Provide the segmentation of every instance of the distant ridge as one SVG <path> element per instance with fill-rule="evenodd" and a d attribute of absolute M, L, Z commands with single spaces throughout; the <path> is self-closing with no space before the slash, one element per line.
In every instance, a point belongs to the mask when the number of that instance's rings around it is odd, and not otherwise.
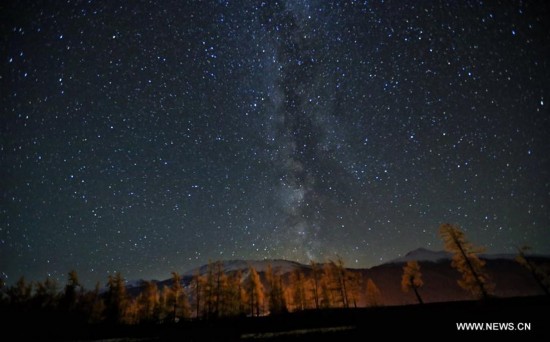
<path fill-rule="evenodd" d="M 404 263 L 410 261 L 417 260 L 415 261 L 434 262 L 438 262 L 442 260 L 449 260 L 453 257 L 450 253 L 443 251 L 435 251 L 424 248 L 419 248 L 409 252 L 403 256 L 386 262 L 386 264 Z"/>
<path fill-rule="evenodd" d="M 231 260 L 221 261 L 222 263 L 224 272 L 232 272 L 242 270 L 240 271 L 246 272 L 251 265 L 258 272 L 266 272 L 269 266 L 271 266 L 274 272 L 281 274 L 285 274 L 296 269 L 306 268 L 309 266 L 293 261 L 278 259 L 267 259 L 263 260 Z M 208 271 L 208 265 L 206 264 L 199 267 L 187 271 L 183 273 L 183 276 L 192 276 L 198 273 L 202 275 Z"/>
<path fill-rule="evenodd" d="M 448 260 L 452 259 L 452 254 L 445 251 L 435 251 L 424 248 L 419 248 L 409 252 L 403 256 L 389 261 L 384 264 L 393 264 L 404 263 L 408 261 L 413 261 L 413 260 L 425 262 L 439 262 L 444 260 Z M 501 253 L 499 254 L 480 254 L 479 257 L 483 259 L 490 260 L 497 260 L 501 259 L 506 260 L 514 260 L 517 254 L 507 253 Z M 542 255 L 529 255 L 529 257 L 542 258 L 547 258 L 550 256 Z"/>

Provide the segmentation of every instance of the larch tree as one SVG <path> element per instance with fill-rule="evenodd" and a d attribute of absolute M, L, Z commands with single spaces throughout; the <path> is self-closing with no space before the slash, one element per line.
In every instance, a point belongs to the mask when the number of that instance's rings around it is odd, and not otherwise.
<path fill-rule="evenodd" d="M 106 319 L 111 322 L 116 323 L 126 323 L 126 313 L 128 306 L 130 302 L 127 293 L 124 280 L 121 274 L 118 272 L 114 275 L 109 275 L 108 281 L 107 285 L 108 289 L 105 297 L 106 301 Z"/>
<path fill-rule="evenodd" d="M 524 246 L 518 249 L 518 254 L 515 259 L 518 263 L 526 268 L 531 274 L 536 282 L 546 295 L 550 297 L 550 276 L 542 267 L 531 260 L 526 254 L 526 253 L 532 249 L 528 246 Z"/>
<path fill-rule="evenodd" d="M 227 285 L 227 276 L 224 271 L 222 261 L 216 261 L 214 262 L 209 262 L 205 279 L 203 286 L 204 316 L 207 317 L 217 317 L 223 315 L 221 311 L 223 309 L 225 298 L 224 299 Z"/>
<path fill-rule="evenodd" d="M 124 314 L 123 319 L 121 323 L 128 324 L 136 324 L 146 322 L 146 319 L 142 315 L 142 313 L 139 300 L 140 300 L 140 297 L 133 298 L 128 295 L 128 300 L 125 306 Z"/>
<path fill-rule="evenodd" d="M 247 294 L 248 302 L 251 316 L 260 316 L 264 303 L 265 298 L 263 286 L 260 279 L 259 275 L 253 266 L 249 266 L 249 275 L 246 281 L 246 285 L 245 286 Z"/>
<path fill-rule="evenodd" d="M 188 294 L 182 285 L 182 280 L 180 275 L 176 272 L 172 272 L 172 281 L 173 281 L 171 289 L 174 294 L 174 320 L 178 319 L 187 318 L 190 316 L 190 311 L 191 311 Z"/>
<path fill-rule="evenodd" d="M 349 307 L 348 302 L 348 296 L 347 271 L 344 266 L 343 260 L 339 257 L 336 262 L 329 260 L 324 266 L 324 273 L 323 277 L 330 292 L 331 296 L 331 304 L 336 306 L 340 306 L 344 308 Z"/>
<path fill-rule="evenodd" d="M 268 296 L 269 310 L 270 314 L 279 314 L 284 312 L 287 310 L 284 295 L 282 281 L 281 276 L 276 273 L 272 267 L 269 263 L 266 274 L 266 278 L 268 286 Z"/>
<path fill-rule="evenodd" d="M 217 260 L 214 264 L 214 311 L 214 316 L 226 316 L 228 296 L 228 290 L 229 280 L 227 275 L 224 270 L 223 262 Z"/>
<path fill-rule="evenodd" d="M 366 289 L 366 295 L 365 297 L 367 306 L 374 307 L 382 305 L 382 299 L 380 290 L 378 288 L 372 279 L 369 278 L 367 282 Z"/>
<path fill-rule="evenodd" d="M 348 270 L 346 271 L 347 283 L 347 292 L 348 304 L 349 306 L 354 305 L 352 306 L 357 309 L 360 296 L 360 293 L 362 289 L 362 275 L 358 272 L 353 272 Z"/>
<path fill-rule="evenodd" d="M 202 288 L 204 306 L 203 309 L 203 317 L 210 318 L 214 316 L 215 306 L 216 305 L 215 300 L 215 290 L 216 286 L 215 281 L 215 274 L 214 263 L 210 260 L 207 266 L 207 271 L 205 277 L 205 281 Z"/>
<path fill-rule="evenodd" d="M 201 315 L 201 310 L 203 305 L 202 301 L 203 293 L 203 288 L 206 281 L 205 281 L 204 277 L 200 274 L 198 270 L 197 270 L 192 279 L 192 293 L 194 301 L 194 306 L 196 318 L 199 318 Z"/>
<path fill-rule="evenodd" d="M 411 289 L 413 290 L 416 297 L 420 305 L 424 303 L 418 291 L 419 288 L 423 286 L 422 275 L 421 277 L 420 266 L 416 260 L 412 260 L 407 262 L 403 269 L 403 273 L 402 277 L 401 286 L 403 292 L 407 292 Z"/>
<path fill-rule="evenodd" d="M 7 293 L 10 299 L 11 303 L 20 306 L 25 306 L 30 300 L 32 296 L 33 283 L 27 283 L 26 279 L 22 275 L 18 280 L 15 285 L 12 286 L 7 289 Z"/>
<path fill-rule="evenodd" d="M 7 303 L 9 299 L 7 292 L 7 289 L 5 281 L 3 277 L 0 277 L 0 305 L 3 305 Z"/>
<path fill-rule="evenodd" d="M 101 283 L 97 282 L 93 291 L 88 291 L 84 297 L 86 305 L 85 306 L 85 310 L 88 314 L 87 322 L 94 324 L 103 321 L 104 317 L 104 313 L 106 308 L 105 303 L 101 295 L 100 290 L 100 284 Z"/>
<path fill-rule="evenodd" d="M 349 307 L 348 290 L 348 272 L 344 265 L 343 259 L 338 255 L 336 263 L 334 263 L 335 279 L 337 283 L 337 286 L 343 309 Z"/>
<path fill-rule="evenodd" d="M 469 292 L 476 297 L 480 298 L 487 299 L 493 287 L 491 283 L 488 275 L 483 268 L 486 263 L 478 257 L 478 254 L 483 252 L 484 248 L 475 246 L 467 240 L 465 234 L 458 226 L 446 223 L 440 226 L 440 233 L 447 251 L 453 254 L 451 265 L 461 273 L 463 277 L 457 282 L 461 287 Z"/>
<path fill-rule="evenodd" d="M 302 271 L 297 269 L 291 273 L 290 278 L 291 295 L 292 299 L 292 303 L 294 310 L 303 310 L 307 308 L 307 299 L 306 282 L 305 277 Z"/>
<path fill-rule="evenodd" d="M 243 283 L 243 277 L 242 272 L 243 271 L 239 270 L 234 274 L 233 279 L 234 283 L 237 287 L 237 291 L 236 293 L 238 301 L 238 311 L 237 311 L 239 315 L 245 315 L 247 311 L 246 302 L 246 289 Z"/>
<path fill-rule="evenodd" d="M 137 299 L 138 309 L 138 313 L 139 321 L 144 322 L 155 322 L 158 320 L 159 298 L 159 293 L 157 285 L 154 281 L 145 281 L 142 285 L 142 290 Z"/>
<path fill-rule="evenodd" d="M 231 274 L 227 278 L 227 284 L 226 288 L 225 295 L 224 307 L 223 312 L 225 316 L 237 316 L 245 313 L 244 303 L 245 301 L 245 297 L 244 290 L 242 284 L 242 274 L 241 269 Z"/>
<path fill-rule="evenodd" d="M 315 261 L 311 260 L 310 262 L 312 277 L 312 286 L 311 290 L 314 303 L 316 309 L 319 309 L 320 305 L 320 286 L 321 272 L 318 265 Z"/>
<path fill-rule="evenodd" d="M 84 291 L 82 286 L 80 283 L 77 272 L 75 270 L 71 270 L 68 274 L 68 280 L 66 285 L 64 291 L 62 299 L 62 305 L 64 309 L 71 311 L 75 310 L 78 304 L 79 298 Z"/>
<path fill-rule="evenodd" d="M 165 285 L 159 290 L 159 314 L 158 318 L 160 322 L 173 322 L 178 320 L 174 317 L 177 306 L 175 302 L 175 297 L 171 286 Z"/>
<path fill-rule="evenodd" d="M 42 282 L 36 282 L 36 288 L 35 293 L 32 299 L 36 308 L 50 309 L 54 309 L 57 305 L 58 301 L 58 292 L 57 283 L 53 278 L 48 277 Z"/>
<path fill-rule="evenodd" d="M 323 269 L 321 281 L 321 300 L 320 304 L 322 308 L 328 308 L 333 307 L 335 302 L 333 292 L 335 291 L 336 287 L 333 275 L 333 263 L 329 262 L 323 263 Z"/>

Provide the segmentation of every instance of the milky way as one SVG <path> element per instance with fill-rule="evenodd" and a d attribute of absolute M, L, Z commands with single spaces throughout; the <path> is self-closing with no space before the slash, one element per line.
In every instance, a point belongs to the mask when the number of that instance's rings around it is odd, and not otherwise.
<path fill-rule="evenodd" d="M 22 274 L 35 281 L 50 276 L 63 282 L 69 269 L 77 269 L 88 287 L 118 270 L 128 279 L 167 278 L 172 270 L 182 272 L 210 260 L 282 258 L 304 262 L 341 256 L 350 267 L 368 267 L 397 257 L 416 247 L 443 248 L 436 229 L 443 221 L 462 225 L 469 239 L 495 253 L 512 253 L 517 245 L 530 244 L 537 253 L 549 253 L 550 185 L 549 142 L 550 62 L 549 7 L 545 2 L 421 1 L 198 1 L 17 2 L 0 5 L 2 38 L 1 93 L 1 128 L 0 271 L 9 284 Z"/>

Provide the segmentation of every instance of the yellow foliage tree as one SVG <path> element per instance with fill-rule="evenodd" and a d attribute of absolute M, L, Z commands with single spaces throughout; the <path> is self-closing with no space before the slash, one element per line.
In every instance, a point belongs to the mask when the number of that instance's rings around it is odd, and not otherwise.
<path fill-rule="evenodd" d="M 200 312 L 204 305 L 203 302 L 203 296 L 205 284 L 206 282 L 205 277 L 200 274 L 199 270 L 197 270 L 192 279 L 191 289 L 192 291 L 192 296 L 194 301 L 194 305 L 195 317 L 198 318 L 200 317 Z"/>
<path fill-rule="evenodd" d="M 291 273 L 290 278 L 290 282 L 292 301 L 292 305 L 294 310 L 303 310 L 307 308 L 307 301 L 308 303 L 306 288 L 306 280 L 304 275 L 301 270 L 297 269 Z"/>
<path fill-rule="evenodd" d="M 315 261 L 311 260 L 310 263 L 312 274 L 312 286 L 311 290 L 316 310 L 317 309 L 319 309 L 320 305 L 320 282 L 321 272 L 318 265 Z"/>
<path fill-rule="evenodd" d="M 263 286 L 260 279 L 259 275 L 253 266 L 249 266 L 249 275 L 246 281 L 246 289 L 249 307 L 251 316 L 260 316 L 264 303 L 265 298 Z"/>
<path fill-rule="evenodd" d="M 489 298 L 489 294 L 493 288 L 488 275 L 484 270 L 485 261 L 479 259 L 478 254 L 483 252 L 484 248 L 475 246 L 467 240 L 463 231 L 456 225 L 446 223 L 440 226 L 440 235 L 443 240 L 446 250 L 453 254 L 452 262 L 452 266 L 462 274 L 462 278 L 457 282 L 461 287 L 476 296 L 485 299 Z"/>
<path fill-rule="evenodd" d="M 156 322 L 158 319 L 157 311 L 159 308 L 159 293 L 157 285 L 154 281 L 145 281 L 142 285 L 143 288 L 141 293 L 137 296 L 137 309 L 139 321 L 144 322 Z"/>
<path fill-rule="evenodd" d="M 242 272 L 239 270 L 227 278 L 227 285 L 225 293 L 224 309 L 223 310 L 225 316 L 237 316 L 245 313 L 245 293 L 244 289 L 242 285 Z"/>
<path fill-rule="evenodd" d="M 176 272 L 172 272 L 172 286 L 166 291 L 168 295 L 166 303 L 167 309 L 171 310 L 172 321 L 177 322 L 183 318 L 188 318 L 190 315 L 190 310 L 191 312 L 188 296 L 183 287 L 181 281 L 181 276 Z"/>
<path fill-rule="evenodd" d="M 266 276 L 267 283 L 269 287 L 268 292 L 269 302 L 269 310 L 270 314 L 279 314 L 287 311 L 286 302 L 285 303 L 284 293 L 281 276 L 275 272 L 272 267 L 269 263 Z"/>
<path fill-rule="evenodd" d="M 423 300 L 419 294 L 418 289 L 423 286 L 423 283 L 420 270 L 420 266 L 416 260 L 408 261 L 403 268 L 403 272 L 401 285 L 403 292 L 407 292 L 412 288 L 419 303 L 423 305 Z"/>

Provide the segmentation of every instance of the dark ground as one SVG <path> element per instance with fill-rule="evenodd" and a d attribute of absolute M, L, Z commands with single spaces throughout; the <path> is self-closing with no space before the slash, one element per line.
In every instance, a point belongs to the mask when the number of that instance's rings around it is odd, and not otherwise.
<path fill-rule="evenodd" d="M 239 318 L 186 322 L 168 325 L 114 327 L 102 325 L 98 326 L 79 326 L 64 322 L 60 324 L 28 321 L 23 322 L 23 329 L 17 328 L 16 322 L 3 321 L 5 335 L 13 331 L 16 340 L 25 340 L 113 341 L 311 341 L 315 340 L 362 341 L 379 336 L 408 336 L 410 340 L 437 339 L 446 339 L 451 336 L 497 338 L 511 335 L 523 341 L 538 340 L 550 337 L 550 322 L 548 314 L 550 310 L 550 297 L 533 297 L 494 299 L 487 301 L 469 301 L 375 308 L 316 310 L 293 313 L 284 315 L 254 318 Z M 458 331 L 456 324 L 461 322 L 494 323 L 513 323 L 516 331 Z M 519 323 L 530 323 L 530 331 L 518 331 Z"/>

